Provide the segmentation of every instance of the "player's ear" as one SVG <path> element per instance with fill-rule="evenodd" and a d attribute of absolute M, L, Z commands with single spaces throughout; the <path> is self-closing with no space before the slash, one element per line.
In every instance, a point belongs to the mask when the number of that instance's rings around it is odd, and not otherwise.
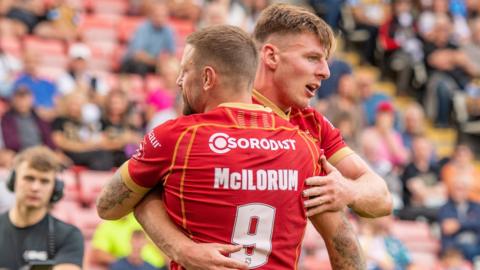
<path fill-rule="evenodd" d="M 214 87 L 214 86 L 217 82 L 218 79 L 217 76 L 215 69 L 212 69 L 214 68 L 210 66 L 206 66 L 203 70 L 202 78 L 203 80 L 203 90 L 207 91 Z"/>
<path fill-rule="evenodd" d="M 261 51 L 261 55 L 262 59 L 266 66 L 272 69 L 276 69 L 279 61 L 278 50 L 278 49 L 275 45 L 268 43 L 264 45 L 263 44 Z"/>

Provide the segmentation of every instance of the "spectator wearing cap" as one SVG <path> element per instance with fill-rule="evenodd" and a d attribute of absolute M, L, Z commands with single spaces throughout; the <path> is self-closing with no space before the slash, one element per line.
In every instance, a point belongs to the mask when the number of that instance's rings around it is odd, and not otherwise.
<path fill-rule="evenodd" d="M 394 129 L 395 111 L 393 104 L 389 101 L 382 101 L 377 105 L 376 112 L 376 118 L 374 126 L 367 129 L 363 132 L 361 140 L 362 144 L 368 141 L 375 141 L 377 145 L 376 154 L 377 158 L 387 161 L 395 167 L 402 167 L 407 162 L 408 156 L 407 150 L 403 146 L 402 138 L 399 132 Z"/>
<path fill-rule="evenodd" d="M 158 1 L 153 2 L 150 9 L 149 19 L 141 25 L 138 28 L 130 41 L 127 52 L 123 60 L 121 68 L 121 72 L 144 75 L 155 72 L 158 66 L 161 68 L 161 60 L 175 55 L 175 42 L 174 33 L 167 23 L 169 11 L 165 2 L 157 0 Z"/>
<path fill-rule="evenodd" d="M 33 95 L 34 107 L 39 117 L 46 121 L 51 121 L 56 115 L 56 101 L 58 93 L 56 86 L 51 82 L 38 74 L 37 69 L 39 62 L 38 55 L 30 52 L 27 52 L 24 57 L 24 71 L 16 81 L 13 86 L 14 92 L 20 88 L 27 88 Z"/>
<path fill-rule="evenodd" d="M 94 103 L 100 104 L 103 98 L 109 91 L 107 84 L 100 78 L 89 72 L 88 67 L 88 62 L 91 57 L 91 51 L 89 47 L 82 43 L 76 43 L 70 46 L 68 54 L 69 56 L 69 63 L 68 70 L 62 75 L 58 79 L 56 83 L 59 91 L 62 95 L 66 95 L 74 91 L 79 91 L 91 98 Z"/>

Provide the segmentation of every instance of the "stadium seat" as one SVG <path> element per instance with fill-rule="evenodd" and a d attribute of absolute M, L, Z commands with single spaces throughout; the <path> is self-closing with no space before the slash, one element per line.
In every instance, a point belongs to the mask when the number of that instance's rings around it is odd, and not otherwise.
<path fill-rule="evenodd" d="M 63 73 L 64 75 L 65 70 L 63 67 L 59 67 L 43 65 L 41 65 L 37 67 L 37 72 L 40 77 L 47 79 L 51 81 L 56 81 Z"/>
<path fill-rule="evenodd" d="M 21 43 L 16 37 L 12 36 L 2 36 L 4 37 L 0 37 L 0 49 L 6 52 L 7 53 L 17 57 L 21 57 L 22 55 L 22 50 Z"/>
<path fill-rule="evenodd" d="M 85 240 L 91 240 L 92 237 L 95 230 L 98 225 L 102 220 L 98 215 L 95 207 L 79 207 L 76 209 L 71 209 L 70 211 L 74 212 L 71 223 L 75 225 L 80 229 L 84 236 Z"/>
<path fill-rule="evenodd" d="M 76 173 L 70 170 L 65 170 L 58 175 L 58 178 L 64 182 L 64 196 L 62 200 L 72 201 L 79 202 L 80 196 L 79 184 L 78 180 L 77 175 Z"/>
<path fill-rule="evenodd" d="M 88 43 L 91 41 L 97 41 L 101 40 L 105 41 L 116 42 L 117 40 L 117 34 L 116 27 L 117 23 L 121 20 L 121 16 L 111 15 L 90 15 L 82 17 L 79 29 L 81 35 L 86 43 Z"/>
<path fill-rule="evenodd" d="M 102 188 L 109 180 L 112 176 L 114 172 L 110 172 L 85 170 L 86 171 L 81 172 L 79 179 L 80 179 L 80 194 L 82 203 L 87 206 L 93 205 L 100 192 Z"/>
<path fill-rule="evenodd" d="M 97 0 L 93 1 L 90 1 L 90 7 L 93 12 L 99 14 L 113 14 L 122 15 L 127 13 L 129 6 L 129 5 L 128 1 L 124 0 Z"/>
<path fill-rule="evenodd" d="M 118 36 L 120 41 L 126 43 L 128 42 L 133 35 L 136 30 L 140 25 L 142 23 L 146 20 L 142 17 L 128 17 L 126 16 L 119 22 L 117 32 L 118 30 Z"/>
<path fill-rule="evenodd" d="M 66 51 L 63 42 L 53 39 L 47 39 L 41 38 L 34 36 L 28 36 L 23 40 L 24 46 L 24 50 L 30 52 L 38 53 L 40 55 L 65 55 Z"/>

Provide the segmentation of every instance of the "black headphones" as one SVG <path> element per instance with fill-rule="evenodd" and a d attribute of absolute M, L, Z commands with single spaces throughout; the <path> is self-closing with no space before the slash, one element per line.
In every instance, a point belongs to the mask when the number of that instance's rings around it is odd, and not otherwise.
<path fill-rule="evenodd" d="M 50 199 L 50 203 L 54 203 L 59 201 L 63 196 L 64 182 L 56 178 L 55 181 L 54 189 L 52 195 Z M 7 182 L 7 188 L 12 192 L 14 192 L 14 188 L 16 179 L 16 174 L 15 170 L 13 170 Z"/>

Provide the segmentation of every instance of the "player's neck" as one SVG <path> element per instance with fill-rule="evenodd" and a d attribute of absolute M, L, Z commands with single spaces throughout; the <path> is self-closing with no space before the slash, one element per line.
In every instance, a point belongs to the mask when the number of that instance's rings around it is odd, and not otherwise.
<path fill-rule="evenodd" d="M 251 104 L 252 102 L 251 94 L 247 92 L 243 93 L 235 94 L 232 95 L 231 93 L 236 93 L 232 91 L 225 91 L 226 95 L 220 95 L 213 97 L 214 96 L 209 97 L 204 112 L 207 112 L 212 110 L 216 108 L 221 104 L 226 103 L 238 103 Z"/>
<path fill-rule="evenodd" d="M 16 204 L 9 212 L 9 217 L 12 223 L 17 227 L 21 227 L 21 228 L 33 225 L 37 223 L 44 218 L 47 213 L 47 207 L 41 208 L 29 208 Z"/>
<path fill-rule="evenodd" d="M 286 113 L 292 109 L 288 106 L 284 106 L 280 100 L 279 93 L 277 87 L 274 82 L 273 73 L 267 71 L 265 68 L 259 67 L 254 84 L 254 89 L 270 101 L 276 106 L 283 112 Z"/>

